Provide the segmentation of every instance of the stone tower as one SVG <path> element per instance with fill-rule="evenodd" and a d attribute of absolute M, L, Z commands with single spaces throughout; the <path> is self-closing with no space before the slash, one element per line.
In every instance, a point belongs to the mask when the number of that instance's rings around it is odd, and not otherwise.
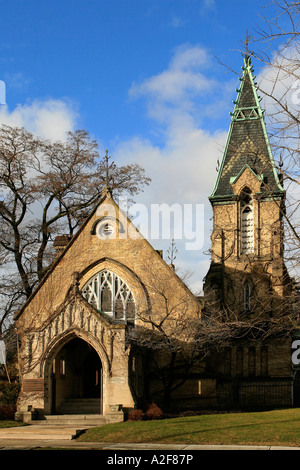
<path fill-rule="evenodd" d="M 265 126 L 264 115 L 258 95 L 250 57 L 245 56 L 241 77 L 224 152 L 213 191 L 209 198 L 213 211 L 213 229 L 211 237 L 211 264 L 205 280 L 205 309 L 207 314 L 214 315 L 234 328 L 237 334 L 231 337 L 214 359 L 214 369 L 217 380 L 217 394 L 221 402 L 227 406 L 269 405 L 278 406 L 291 404 L 291 341 L 288 335 L 282 336 L 279 331 L 284 324 L 282 314 L 286 313 L 291 283 L 284 263 L 283 220 L 285 205 L 285 195 L 281 175 L 277 174 Z"/>
<path fill-rule="evenodd" d="M 283 259 L 283 244 L 282 221 L 285 197 L 281 176 L 277 174 L 264 122 L 264 112 L 260 105 L 250 56 L 245 56 L 237 97 L 231 117 L 230 127 L 224 152 L 213 191 L 209 199 L 212 205 L 214 224 L 213 223 L 211 266 L 206 277 L 205 288 L 206 296 L 212 295 L 217 307 L 238 315 L 275 316 L 282 302 L 287 284 L 287 274 Z"/>

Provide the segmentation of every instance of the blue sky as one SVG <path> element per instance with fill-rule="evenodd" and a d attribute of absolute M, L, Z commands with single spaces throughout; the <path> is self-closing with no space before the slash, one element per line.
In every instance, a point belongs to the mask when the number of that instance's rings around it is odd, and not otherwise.
<path fill-rule="evenodd" d="M 229 79 L 225 69 L 214 60 L 214 55 L 230 66 L 240 69 L 241 55 L 237 52 L 246 35 L 259 21 L 259 15 L 265 2 L 260 0 L 247 0 L 242 2 L 235 0 L 85 0 L 42 0 L 13 0 L 9 2 L 2 0 L 0 4 L 1 13 L 0 50 L 1 79 L 6 81 L 8 106 L 11 110 L 18 104 L 30 103 L 34 100 L 59 99 L 65 101 L 78 112 L 77 125 L 86 128 L 103 141 L 105 146 L 110 146 L 117 136 L 122 139 L 131 137 L 135 133 L 147 135 L 151 132 L 151 124 L 147 121 L 143 102 L 130 99 L 128 93 L 133 83 L 142 81 L 163 71 L 167 66 L 177 47 L 185 45 L 205 47 L 212 56 L 211 74 Z"/>
<path fill-rule="evenodd" d="M 211 213 L 207 198 L 212 190 L 216 173 L 216 163 L 221 157 L 238 80 L 219 60 L 239 73 L 242 65 L 241 47 L 247 32 L 252 33 L 262 22 L 260 15 L 267 0 L 94 0 L 9 0 L 0 0 L 0 79 L 6 83 L 6 106 L 0 105 L 0 122 L 23 126 L 44 137 L 60 139 L 68 129 L 85 128 L 99 141 L 101 152 L 108 148 L 113 160 L 120 163 L 140 162 L 152 180 L 152 184 L 136 201 L 143 204 L 160 203 L 205 204 L 205 234 L 203 248 L 197 251 L 187 251 L 178 239 L 178 265 L 195 273 L 192 286 L 197 287 L 206 273 L 210 258 L 202 254 L 210 245 Z M 155 248 L 167 248 L 169 240 L 152 241 Z"/>

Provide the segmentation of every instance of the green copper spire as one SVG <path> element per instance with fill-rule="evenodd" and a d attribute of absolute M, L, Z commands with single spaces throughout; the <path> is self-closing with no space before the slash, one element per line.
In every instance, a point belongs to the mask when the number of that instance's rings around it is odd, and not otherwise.
<path fill-rule="evenodd" d="M 265 190 L 274 193 L 282 193 L 284 192 L 279 180 L 275 166 L 264 121 L 264 112 L 261 107 L 260 102 L 261 98 L 257 94 L 257 90 L 253 73 L 253 67 L 251 63 L 251 57 L 247 54 L 244 58 L 244 63 L 242 69 L 243 72 L 240 78 L 240 85 L 237 90 L 237 97 L 234 103 L 234 108 L 231 114 L 231 121 L 226 144 L 218 174 L 212 194 L 209 198 L 212 204 L 221 201 L 232 201 L 234 195 L 232 189 L 231 184 L 247 165 L 256 175 L 265 185 Z"/>

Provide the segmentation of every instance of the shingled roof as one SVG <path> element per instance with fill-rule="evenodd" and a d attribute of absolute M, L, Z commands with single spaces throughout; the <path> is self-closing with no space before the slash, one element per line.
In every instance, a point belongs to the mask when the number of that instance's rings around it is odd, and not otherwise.
<path fill-rule="evenodd" d="M 282 197 L 284 191 L 279 180 L 275 166 L 264 121 L 264 112 L 261 107 L 253 74 L 253 68 L 250 57 L 244 57 L 244 64 L 242 68 L 243 72 L 240 78 L 240 86 L 237 90 L 237 98 L 234 102 L 235 106 L 231 116 L 231 121 L 224 153 L 213 191 L 209 199 L 213 204 L 219 201 L 232 200 L 234 195 L 231 184 L 242 171 L 245 166 L 249 166 L 252 170 L 262 182 L 261 191 L 267 193 L 277 194 Z"/>

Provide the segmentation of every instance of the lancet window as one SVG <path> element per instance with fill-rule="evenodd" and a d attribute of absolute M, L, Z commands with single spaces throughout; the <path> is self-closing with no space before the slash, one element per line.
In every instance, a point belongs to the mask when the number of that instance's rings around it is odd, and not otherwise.
<path fill-rule="evenodd" d="M 249 311 L 251 307 L 251 287 L 249 282 L 247 281 L 244 285 L 244 309 L 247 311 Z"/>
<path fill-rule="evenodd" d="M 254 217 L 253 196 L 251 190 L 245 187 L 241 195 L 241 253 L 245 254 L 254 253 Z"/>
<path fill-rule="evenodd" d="M 82 294 L 86 299 L 95 309 L 108 315 L 115 320 L 122 320 L 134 324 L 136 308 L 134 298 L 132 292 L 123 280 L 114 273 L 108 270 L 102 270 L 91 278 L 84 286 L 82 290 Z"/>

